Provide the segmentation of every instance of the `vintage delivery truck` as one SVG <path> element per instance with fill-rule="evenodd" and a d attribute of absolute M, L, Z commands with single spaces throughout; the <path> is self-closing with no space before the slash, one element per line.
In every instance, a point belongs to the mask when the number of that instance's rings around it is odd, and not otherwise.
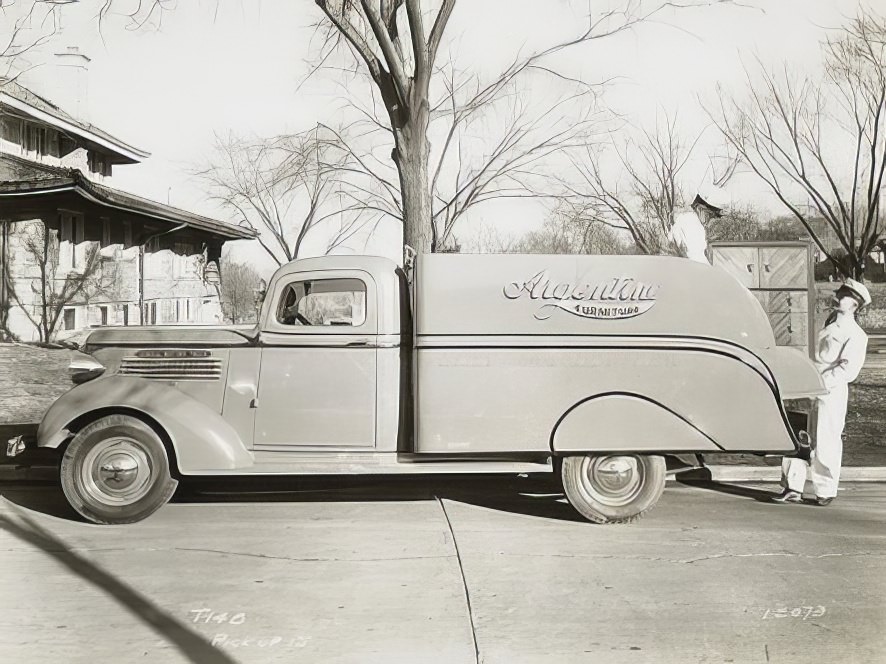
<path fill-rule="evenodd" d="M 568 501 L 588 520 L 605 523 L 633 521 L 652 507 L 663 492 L 668 460 L 677 456 L 743 452 L 764 455 L 802 455 L 802 423 L 792 427 L 793 409 L 801 412 L 824 390 L 814 365 L 799 351 L 775 346 L 772 330 L 758 302 L 741 284 L 720 269 L 669 256 L 425 255 L 406 273 L 391 261 L 377 257 L 335 256 L 298 260 L 281 267 L 270 280 L 255 328 L 135 327 L 97 329 L 86 338 L 85 355 L 71 365 L 75 386 L 52 405 L 39 426 L 36 445 L 60 450 L 61 484 L 70 504 L 86 519 L 99 523 L 130 523 L 144 518 L 168 501 L 181 477 L 204 475 L 559 472 Z"/>

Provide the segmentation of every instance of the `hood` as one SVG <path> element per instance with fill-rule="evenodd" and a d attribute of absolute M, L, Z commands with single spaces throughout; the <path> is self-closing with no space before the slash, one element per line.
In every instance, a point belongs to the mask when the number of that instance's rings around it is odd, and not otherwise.
<path fill-rule="evenodd" d="M 143 348 L 176 346 L 198 346 L 202 348 L 247 346 L 253 343 L 257 337 L 257 327 L 253 326 L 132 326 L 130 327 L 112 327 L 96 329 L 89 334 L 83 348 L 88 354 L 104 348 L 121 347 L 136 347 Z"/>

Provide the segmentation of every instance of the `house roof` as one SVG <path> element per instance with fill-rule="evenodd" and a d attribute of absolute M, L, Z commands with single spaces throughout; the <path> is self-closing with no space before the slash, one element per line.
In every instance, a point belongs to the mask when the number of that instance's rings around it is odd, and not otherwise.
<path fill-rule="evenodd" d="M 0 77 L 0 107 L 54 127 L 85 142 L 88 148 L 113 155 L 115 163 L 139 163 L 151 154 L 128 144 L 93 125 L 75 118 L 48 100 L 21 85 L 13 79 Z"/>
<path fill-rule="evenodd" d="M 0 200 L 11 201 L 17 199 L 28 199 L 32 201 L 42 196 L 49 196 L 67 192 L 72 192 L 87 200 L 100 206 L 177 225 L 183 224 L 193 228 L 213 233 L 228 239 L 254 239 L 257 234 L 255 230 L 210 218 L 144 198 L 90 181 L 78 170 L 55 167 L 44 176 L 31 179 L 8 181 L 0 181 Z"/>

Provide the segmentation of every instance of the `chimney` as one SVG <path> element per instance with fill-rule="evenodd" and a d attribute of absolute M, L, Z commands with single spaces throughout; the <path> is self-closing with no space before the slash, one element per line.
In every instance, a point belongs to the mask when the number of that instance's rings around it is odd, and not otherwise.
<path fill-rule="evenodd" d="M 63 110 L 78 119 L 83 120 L 88 120 L 89 113 L 88 102 L 88 66 L 91 59 L 83 54 L 77 46 L 68 46 L 63 51 L 55 53 L 53 57 L 52 76 L 50 87 L 46 91 L 47 97 Z"/>
<path fill-rule="evenodd" d="M 87 120 L 89 115 L 87 86 L 89 58 L 75 45 L 68 45 L 76 41 L 76 36 L 66 30 L 65 13 L 60 5 L 53 7 L 53 23 L 54 31 L 50 40 L 29 50 L 20 57 L 13 61 L 12 74 L 17 74 L 19 83 L 39 95 L 47 99 L 64 111 L 79 119 Z M 59 48 L 59 44 L 67 45 Z"/>

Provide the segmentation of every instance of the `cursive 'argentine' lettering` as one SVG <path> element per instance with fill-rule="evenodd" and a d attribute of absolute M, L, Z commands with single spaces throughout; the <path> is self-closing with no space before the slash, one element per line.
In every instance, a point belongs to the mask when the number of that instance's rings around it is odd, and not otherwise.
<path fill-rule="evenodd" d="M 660 285 L 644 283 L 631 277 L 615 277 L 597 283 L 581 282 L 556 282 L 548 277 L 547 271 L 543 270 L 524 281 L 511 282 L 504 287 L 503 294 L 507 299 L 516 300 L 523 297 L 543 302 L 533 317 L 539 320 L 547 320 L 558 308 L 581 317 L 596 319 L 621 319 L 633 317 L 649 311 L 656 301 Z"/>

